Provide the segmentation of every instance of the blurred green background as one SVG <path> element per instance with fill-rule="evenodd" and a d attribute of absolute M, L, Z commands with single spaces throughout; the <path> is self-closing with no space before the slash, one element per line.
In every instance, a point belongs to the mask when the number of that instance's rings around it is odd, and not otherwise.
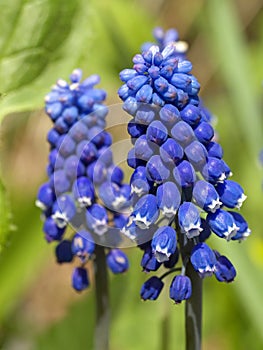
<path fill-rule="evenodd" d="M 263 270 L 262 185 L 263 172 L 257 160 L 259 151 L 263 146 L 262 106 L 263 56 L 263 0 L 183 0 L 137 0 L 0 0 L 0 80 L 1 164 L 0 201 L 0 246 L 4 246 L 0 258 L 0 349 L 12 350 L 92 349 L 92 336 L 94 321 L 93 289 L 78 296 L 70 287 L 71 266 L 56 266 L 52 247 L 44 242 L 38 210 L 33 206 L 38 186 L 45 181 L 45 170 L 48 148 L 45 138 L 51 124 L 43 110 L 43 98 L 58 77 L 66 79 L 73 68 L 81 67 L 86 75 L 98 72 L 102 78 L 101 87 L 108 90 L 108 104 L 119 103 L 116 91 L 119 86 L 118 71 L 131 65 L 131 56 L 139 51 L 142 42 L 152 40 L 151 33 L 153 26 L 160 25 L 167 29 L 173 27 L 178 29 L 181 39 L 190 42 L 188 58 L 193 62 L 194 72 L 201 84 L 201 95 L 206 104 L 217 117 L 217 128 L 225 153 L 225 158 L 234 173 L 233 179 L 241 183 L 248 197 L 242 210 L 252 230 L 252 236 L 244 243 L 229 243 L 213 237 L 213 246 L 229 257 L 236 267 L 239 276 L 232 285 L 219 284 L 214 278 L 204 280 L 203 350 L 263 349 Z M 111 301 L 112 305 L 111 350 L 162 349 L 163 338 L 168 339 L 168 349 L 184 349 L 183 306 L 172 305 L 165 290 L 158 301 L 141 303 L 138 290 L 146 277 L 140 270 L 140 251 L 130 248 L 131 270 L 124 276 L 111 276 Z M 163 323 L 169 319 L 168 335 L 163 330 Z M 13 230 L 7 244 L 6 235 L 10 225 Z"/>

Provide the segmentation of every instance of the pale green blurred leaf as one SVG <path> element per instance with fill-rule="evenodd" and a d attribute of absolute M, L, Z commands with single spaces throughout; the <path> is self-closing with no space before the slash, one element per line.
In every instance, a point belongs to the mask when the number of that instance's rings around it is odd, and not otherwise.
<path fill-rule="evenodd" d="M 84 0 L 26 0 L 15 0 L 9 1 L 5 0 L 0 2 L 0 30 L 1 34 L 0 49 L 0 68 L 1 92 L 5 97 L 0 102 L 0 117 L 12 112 L 36 108 L 40 106 L 47 89 L 53 83 L 54 75 L 58 78 L 65 73 L 69 74 L 74 67 L 82 49 L 90 47 L 87 38 L 88 32 L 84 28 L 88 21 L 89 12 L 89 5 L 83 7 Z"/>
<path fill-rule="evenodd" d="M 262 117 L 258 99 L 255 92 L 259 89 L 253 86 L 251 67 L 249 60 L 249 49 L 243 31 L 242 25 L 237 11 L 236 4 L 233 0 L 209 0 L 207 3 L 207 17 L 210 31 L 207 37 L 209 41 L 209 45 L 213 50 L 215 55 L 215 59 L 219 62 L 223 79 L 229 94 L 229 98 L 235 112 L 232 118 L 236 120 L 236 127 L 240 130 L 249 150 L 251 155 L 255 158 L 262 147 L 263 133 L 263 128 Z M 256 66 L 252 69 L 258 73 Z"/>
<path fill-rule="evenodd" d="M 11 226 L 11 213 L 9 201 L 7 197 L 6 191 L 2 182 L 0 178 L 0 256 L 2 252 L 2 251 L 7 244 L 9 237 Z"/>

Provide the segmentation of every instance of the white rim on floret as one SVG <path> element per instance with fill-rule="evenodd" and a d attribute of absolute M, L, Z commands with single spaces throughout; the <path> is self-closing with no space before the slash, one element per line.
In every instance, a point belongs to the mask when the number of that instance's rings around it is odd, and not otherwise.
<path fill-rule="evenodd" d="M 173 207 L 168 207 L 164 206 L 162 210 L 161 208 L 161 210 L 163 214 L 164 215 L 169 218 L 172 218 L 174 215 L 175 217 L 175 215 L 177 211 L 177 209 L 172 206 Z"/>
<path fill-rule="evenodd" d="M 163 248 L 159 246 L 161 245 L 157 245 L 155 250 L 153 251 L 154 253 L 154 255 L 157 261 L 161 263 L 169 260 L 169 258 L 171 255 L 172 254 L 168 252 L 168 248 L 167 247 Z"/>
<path fill-rule="evenodd" d="M 101 236 L 105 233 L 106 233 L 108 229 L 108 225 L 107 224 L 106 219 L 102 219 L 104 220 L 97 220 L 97 222 L 92 225 L 92 228 L 95 233 L 100 236 Z"/>
<path fill-rule="evenodd" d="M 91 206 L 92 204 L 91 198 L 89 197 L 83 196 L 85 197 L 80 197 L 78 198 L 78 202 L 81 208 L 82 207 Z"/>
<path fill-rule="evenodd" d="M 227 241 L 228 241 L 233 237 L 234 237 L 239 229 L 239 228 L 234 222 L 233 226 L 228 226 L 227 231 L 222 234 L 224 234 Z"/>
<path fill-rule="evenodd" d="M 52 216 L 52 217 L 56 223 L 59 228 L 64 228 L 67 224 L 69 220 L 69 219 L 66 214 L 58 211 L 56 211 Z"/>
<path fill-rule="evenodd" d="M 133 219 L 137 226 L 141 228 L 142 229 L 148 229 L 149 227 L 152 223 L 151 221 L 148 221 L 146 217 L 140 217 L 142 216 L 138 213 L 134 218 L 135 219 Z"/>
<path fill-rule="evenodd" d="M 39 208 L 44 211 L 48 209 L 47 208 L 45 204 L 39 200 L 36 200 L 35 203 L 35 205 Z"/>
<path fill-rule="evenodd" d="M 239 209 L 240 209 L 244 201 L 245 201 L 247 197 L 243 192 L 241 196 L 237 201 L 237 203 L 236 208 Z"/>
<path fill-rule="evenodd" d="M 216 200 L 212 200 L 212 203 L 207 206 L 212 213 L 216 213 L 214 212 L 221 207 L 222 203 L 219 199 L 219 196 Z"/>

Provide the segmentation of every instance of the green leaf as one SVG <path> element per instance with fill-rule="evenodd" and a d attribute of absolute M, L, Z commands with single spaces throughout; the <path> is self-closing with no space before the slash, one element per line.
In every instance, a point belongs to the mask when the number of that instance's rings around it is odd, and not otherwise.
<path fill-rule="evenodd" d="M 1 178 L 0 181 L 0 256 L 2 251 L 6 245 L 8 241 L 9 236 L 11 227 L 11 213 L 9 201 L 7 197 L 6 191 L 2 183 Z"/>
<path fill-rule="evenodd" d="M 224 82 L 228 90 L 230 100 L 235 112 L 232 118 L 236 119 L 236 127 L 239 128 L 248 146 L 251 155 L 255 159 L 262 146 L 263 132 L 262 117 L 258 99 L 256 94 L 257 88 L 253 85 L 251 67 L 249 60 L 249 48 L 244 36 L 242 25 L 239 18 L 237 9 L 233 0 L 209 0 L 207 4 L 206 31 L 209 29 L 209 35 L 206 35 L 210 46 L 213 50 L 215 54 L 215 58 L 220 64 L 221 71 Z M 257 72 L 257 67 L 252 68 Z M 259 66 L 262 64 L 260 60 Z"/>
<path fill-rule="evenodd" d="M 15 0 L 11 1 L 3 0 L 0 5 L 0 30 L 1 34 L 0 45 L 0 67 L 1 93 L 6 96 L 0 102 L 0 119 L 8 113 L 36 108 L 42 104 L 43 98 L 49 87 L 60 76 L 68 75 L 75 66 L 82 51 L 89 49 L 90 41 L 86 40 L 89 32 L 85 27 L 90 16 L 89 5 L 84 6 L 84 0 L 40 0 Z"/>

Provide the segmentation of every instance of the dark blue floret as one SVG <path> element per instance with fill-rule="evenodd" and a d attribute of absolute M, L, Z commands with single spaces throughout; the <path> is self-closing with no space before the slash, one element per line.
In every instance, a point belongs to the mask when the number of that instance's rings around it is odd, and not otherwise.
<path fill-rule="evenodd" d="M 108 217 L 106 209 L 101 205 L 99 204 L 94 204 L 86 210 L 86 222 L 87 226 L 91 231 L 100 236 L 106 233 L 108 229 Z"/>
<path fill-rule="evenodd" d="M 150 225 L 154 224 L 157 219 L 158 219 L 159 213 L 158 207 L 157 204 L 157 200 L 155 196 L 151 194 L 146 194 L 138 200 L 134 207 L 134 209 L 131 215 L 134 219 L 133 220 L 136 224 L 138 226 L 143 229 L 149 228 Z"/>
<path fill-rule="evenodd" d="M 206 144 L 209 142 L 210 142 L 214 135 L 214 130 L 210 123 L 206 122 L 202 122 L 195 128 L 194 132 L 196 137 L 201 143 Z"/>
<path fill-rule="evenodd" d="M 175 181 L 177 184 L 179 188 L 185 188 L 193 186 L 193 185 L 196 180 L 196 175 L 195 171 L 193 167 L 188 161 L 184 160 L 176 166 L 173 171 L 173 174 Z"/>
<path fill-rule="evenodd" d="M 117 274 L 125 272 L 129 268 L 129 264 L 128 259 L 125 253 L 119 249 L 111 249 L 107 255 L 106 259 L 108 267 L 109 267 L 111 271 L 115 274 Z"/>
<path fill-rule="evenodd" d="M 161 263 L 156 259 L 151 247 L 152 246 L 147 246 L 147 248 L 145 250 L 141 260 L 141 266 L 145 272 L 156 271 L 158 270 L 161 265 Z"/>
<path fill-rule="evenodd" d="M 68 263 L 72 262 L 74 255 L 72 252 L 71 247 L 71 241 L 67 240 L 62 240 L 56 247 L 55 251 L 56 257 L 58 263 Z"/>
<path fill-rule="evenodd" d="M 201 221 L 200 214 L 197 208 L 193 203 L 189 202 L 184 202 L 180 207 L 178 213 L 178 220 L 180 228 L 182 233 L 185 233 L 188 238 L 191 238 L 199 235 L 202 230 L 201 225 Z"/>
<path fill-rule="evenodd" d="M 215 265 L 215 269 L 214 273 L 216 278 L 219 282 L 226 282 L 228 283 L 233 281 L 236 276 L 236 271 L 233 265 L 228 258 L 222 255 L 216 253 L 217 261 Z"/>
<path fill-rule="evenodd" d="M 235 240 L 241 241 L 244 240 L 251 234 L 251 230 L 249 229 L 248 224 L 241 214 L 237 213 L 238 212 L 229 211 L 228 213 L 233 217 L 235 224 L 237 227 L 237 233 L 230 239 Z"/>
<path fill-rule="evenodd" d="M 89 287 L 89 283 L 90 284 L 86 268 L 78 267 L 74 269 L 72 276 L 72 286 L 75 290 L 80 292 L 81 291 Z"/>
<path fill-rule="evenodd" d="M 219 208 L 216 212 L 212 213 L 208 213 L 207 217 L 207 221 L 212 231 L 218 236 L 227 240 L 229 240 L 237 234 L 238 228 L 232 215 L 226 211 Z"/>
<path fill-rule="evenodd" d="M 153 155 L 149 160 L 146 165 L 147 175 L 150 180 L 159 184 L 163 183 L 165 181 L 169 178 L 170 174 L 170 170 L 168 168 L 163 162 L 160 156 L 158 155 Z"/>
<path fill-rule="evenodd" d="M 142 287 L 141 290 L 140 294 L 142 299 L 145 300 L 156 300 L 161 292 L 162 288 L 163 288 L 164 284 L 158 277 L 154 276 L 153 276 L 145 282 Z"/>
<path fill-rule="evenodd" d="M 63 235 L 65 231 L 65 226 L 63 227 L 59 227 L 57 224 L 57 223 L 52 217 L 48 217 L 45 221 L 44 223 L 43 230 L 45 234 L 45 237 L 48 242 L 55 240 L 57 241 L 61 240 Z"/>
<path fill-rule="evenodd" d="M 171 130 L 171 135 L 172 135 L 174 140 L 178 142 L 182 147 L 185 147 L 191 143 L 195 138 L 194 132 L 190 125 L 183 121 L 180 121 L 176 124 L 175 124 Z"/>
<path fill-rule="evenodd" d="M 214 273 L 215 269 L 216 259 L 216 257 L 212 249 L 205 243 L 198 243 L 193 249 L 191 255 L 190 260 L 194 268 L 199 274 L 201 277 L 210 276 Z"/>
<path fill-rule="evenodd" d="M 175 253 L 176 247 L 176 232 L 172 227 L 168 226 L 161 226 L 155 233 L 152 240 L 151 246 L 157 261 L 161 262 L 168 261 L 171 255 Z"/>
<path fill-rule="evenodd" d="M 76 179 L 76 178 L 84 175 L 86 171 L 85 165 L 79 159 L 76 155 L 72 155 L 65 159 L 64 164 L 64 169 L 65 173 L 68 178 L 68 179 L 72 180 Z"/>
<path fill-rule="evenodd" d="M 247 198 L 246 197 L 242 188 L 237 182 L 231 180 L 227 180 L 222 183 L 219 183 L 216 187 L 216 189 L 219 195 L 220 195 L 220 199 L 225 206 L 229 208 L 237 208 L 239 209 L 242 205 L 243 201 Z"/>
<path fill-rule="evenodd" d="M 156 194 L 157 200 L 157 204 L 162 213 L 169 218 L 173 218 L 177 212 L 181 202 L 181 196 L 180 192 L 177 187 L 173 182 L 168 181 L 158 187 Z"/>
<path fill-rule="evenodd" d="M 184 149 L 185 155 L 190 163 L 198 170 L 200 169 L 206 164 L 208 156 L 206 149 L 203 145 L 203 144 L 197 141 L 194 141 L 188 145 L 185 149 L 185 151 Z"/>
<path fill-rule="evenodd" d="M 78 256 L 79 257 L 83 260 L 85 259 L 87 255 L 93 254 L 95 249 L 95 244 L 94 240 L 92 236 L 88 231 L 82 230 L 75 234 L 72 240 L 71 249 L 73 254 Z"/>
<path fill-rule="evenodd" d="M 63 227 L 67 225 L 67 223 L 71 221 L 76 213 L 76 207 L 73 199 L 70 195 L 64 194 L 57 198 L 52 208 L 52 217 L 56 222 L 59 227 Z"/>
<path fill-rule="evenodd" d="M 149 139 L 148 141 L 146 135 L 141 135 L 136 141 L 134 147 L 136 159 L 140 160 L 147 161 L 154 155 L 154 149 L 152 146 L 151 148 L 152 144 Z"/>
<path fill-rule="evenodd" d="M 208 212 L 214 212 L 218 209 L 219 209 L 222 204 L 220 200 L 219 196 L 214 186 L 208 182 L 203 180 L 200 180 L 195 183 L 193 190 L 193 198 L 198 206 Z"/>
<path fill-rule="evenodd" d="M 223 150 L 220 144 L 212 141 L 205 145 L 208 152 L 208 156 L 210 157 L 219 158 L 217 159 L 222 159 L 223 155 Z"/>
<path fill-rule="evenodd" d="M 179 110 L 174 106 L 170 104 L 165 104 L 160 110 L 159 115 L 162 122 L 167 126 L 171 127 L 181 120 L 181 118 Z"/>
<path fill-rule="evenodd" d="M 48 210 L 46 209 L 51 208 L 55 200 L 55 194 L 53 189 L 48 182 L 45 184 L 44 184 L 39 188 L 36 204 L 39 208 L 43 210 Z"/>
<path fill-rule="evenodd" d="M 164 163 L 167 163 L 172 166 L 177 164 L 183 159 L 184 153 L 183 149 L 176 141 L 171 138 L 168 138 L 166 142 L 161 145 L 160 150 L 159 150 L 161 158 Z"/>
<path fill-rule="evenodd" d="M 184 300 L 186 300 L 190 298 L 192 294 L 192 289 L 190 277 L 181 275 L 178 275 L 174 277 L 170 286 L 170 298 L 175 301 L 176 304 L 180 303 Z"/>

